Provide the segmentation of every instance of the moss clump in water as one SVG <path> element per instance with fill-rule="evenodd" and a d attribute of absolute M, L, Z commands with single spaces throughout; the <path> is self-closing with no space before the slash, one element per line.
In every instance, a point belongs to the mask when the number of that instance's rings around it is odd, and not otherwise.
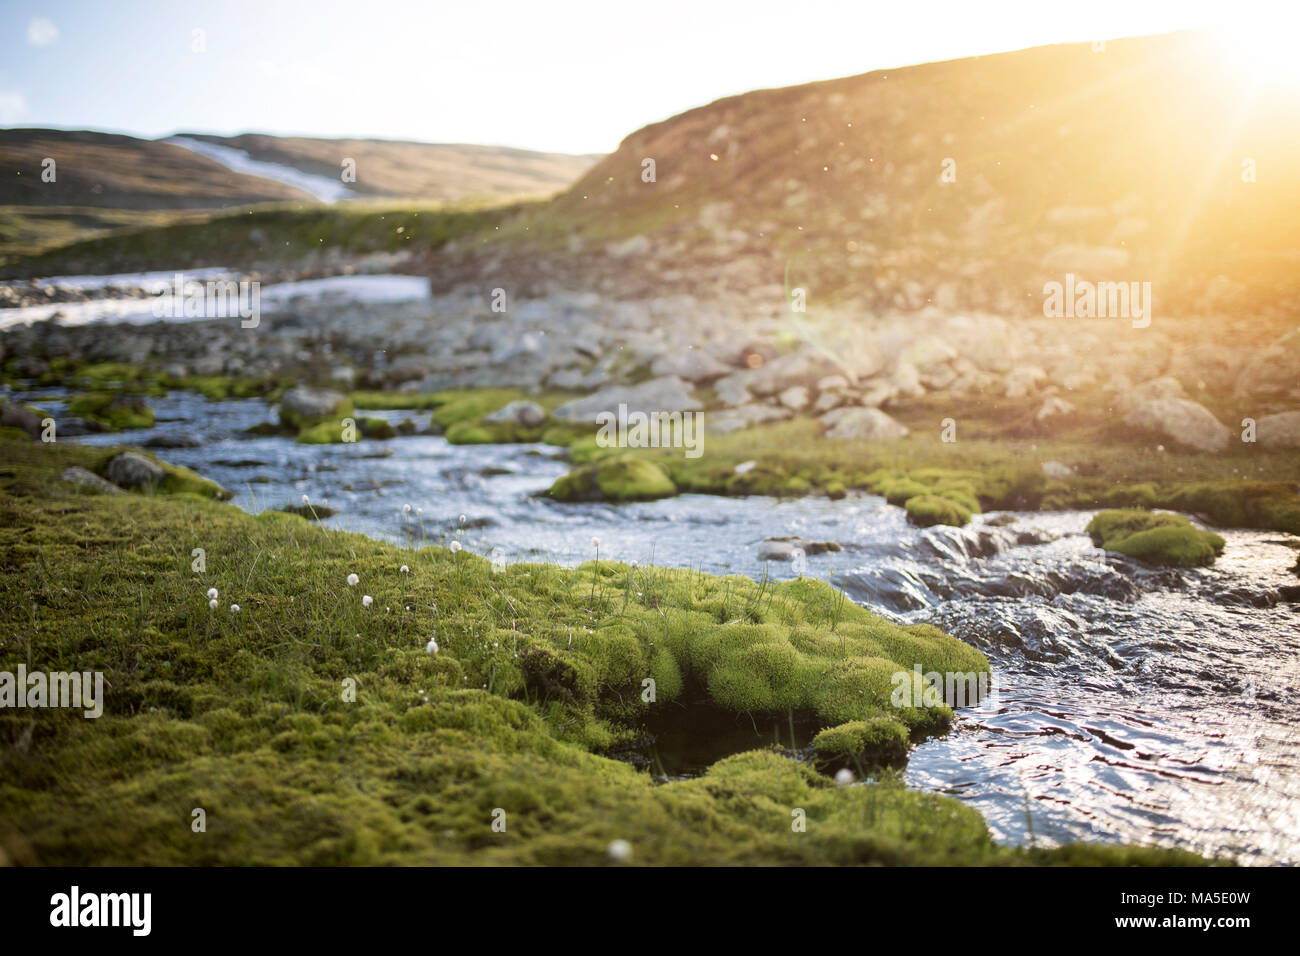
<path fill-rule="evenodd" d="M 1211 564 L 1224 547 L 1224 539 L 1219 535 L 1197 529 L 1182 515 L 1131 510 L 1107 510 L 1099 513 L 1090 521 L 1086 529 L 1094 544 L 1105 549 L 1155 564 L 1178 567 L 1191 567 Z"/>
<path fill-rule="evenodd" d="M 662 469 L 647 459 L 628 455 L 599 461 L 591 465 L 583 466 L 556 480 L 547 493 L 551 498 L 562 501 L 577 501 L 600 500 L 623 501 L 647 500 L 673 496 L 678 490 Z"/>
<path fill-rule="evenodd" d="M 139 396 L 124 393 L 102 392 L 92 392 L 74 396 L 69 400 L 67 408 L 68 414 L 86 421 L 105 430 L 114 432 L 135 429 L 152 428 L 155 422 L 154 413 Z"/>
<path fill-rule="evenodd" d="M 958 503 L 947 498 L 928 494 L 913 496 L 907 500 L 905 506 L 908 521 L 916 526 L 927 527 L 940 524 L 960 527 L 968 523 L 971 517 L 971 512 Z"/>
<path fill-rule="evenodd" d="M 822 770 L 833 770 L 843 767 L 861 768 L 902 764 L 906 760 L 909 744 L 908 728 L 896 719 L 882 716 L 864 720 L 852 721 L 823 730 L 817 734 L 812 743 L 815 761 Z"/>

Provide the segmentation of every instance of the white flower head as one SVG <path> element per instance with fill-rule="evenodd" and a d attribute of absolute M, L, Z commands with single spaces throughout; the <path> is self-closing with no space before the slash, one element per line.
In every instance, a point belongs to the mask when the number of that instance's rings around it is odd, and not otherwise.
<path fill-rule="evenodd" d="M 240 606 L 237 604 L 231 604 L 230 609 L 231 613 L 238 613 L 240 610 Z"/>
<path fill-rule="evenodd" d="M 592 544 L 593 548 L 598 550 L 600 547 L 600 539 L 597 537 L 592 537 Z"/>
<path fill-rule="evenodd" d="M 400 573 L 405 574 L 409 574 L 409 566 L 404 564 L 400 568 Z"/>
<path fill-rule="evenodd" d="M 347 578 L 347 582 L 349 586 L 356 586 L 359 582 L 359 577 L 354 573 L 350 573 Z"/>
<path fill-rule="evenodd" d="M 218 602 L 216 598 L 213 598 L 208 602 L 210 609 L 215 610 L 218 608 Z"/>
<path fill-rule="evenodd" d="M 207 593 L 208 599 L 216 599 L 219 595 L 218 590 L 214 587 L 208 589 Z"/>
<path fill-rule="evenodd" d="M 373 598 L 369 595 L 363 595 L 362 602 L 362 607 L 369 607 L 373 602 Z"/>
<path fill-rule="evenodd" d="M 422 507 L 418 507 L 417 506 L 416 511 L 417 516 L 422 516 L 423 512 L 423 511 Z"/>
<path fill-rule="evenodd" d="M 633 558 L 630 562 L 630 567 L 635 570 L 638 566 L 638 561 Z"/>
<path fill-rule="evenodd" d="M 632 846 L 628 841 L 621 839 L 615 839 L 608 844 L 607 855 L 610 860 L 616 862 L 626 862 L 631 858 L 632 852 Z"/>
<path fill-rule="evenodd" d="M 431 638 L 426 645 L 426 652 L 431 655 L 438 653 L 439 647 L 435 639 Z"/>
<path fill-rule="evenodd" d="M 459 523 L 463 526 L 466 522 L 466 515 L 462 514 L 459 517 Z"/>
<path fill-rule="evenodd" d="M 302 494 L 302 502 L 305 506 L 309 504 L 309 496 L 306 494 Z"/>
<path fill-rule="evenodd" d="M 846 787 L 853 783 L 855 778 L 853 772 L 847 768 L 842 768 L 835 774 L 834 781 L 837 787 Z"/>
<path fill-rule="evenodd" d="M 403 506 L 403 511 L 408 514 L 411 512 L 412 508 L 409 503 Z"/>
<path fill-rule="evenodd" d="M 460 552 L 462 550 L 462 546 L 460 542 L 453 540 L 450 545 L 450 550 L 454 553 Z"/>

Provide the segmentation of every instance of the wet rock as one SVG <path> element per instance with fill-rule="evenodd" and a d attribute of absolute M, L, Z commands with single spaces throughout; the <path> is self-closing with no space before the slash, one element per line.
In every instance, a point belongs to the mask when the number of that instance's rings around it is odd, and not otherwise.
<path fill-rule="evenodd" d="M 64 481 L 98 492 L 119 494 L 124 493 L 123 489 L 88 470 L 79 466 L 71 466 L 63 471 L 61 476 Z"/>
<path fill-rule="evenodd" d="M 901 438 L 908 434 L 908 429 L 887 414 L 875 408 L 851 407 L 832 410 L 818 419 L 827 426 L 825 437 L 854 440 L 889 440 Z"/>
<path fill-rule="evenodd" d="M 346 405 L 348 401 L 347 396 L 333 390 L 301 386 L 296 386 L 286 392 L 281 400 L 280 411 L 281 421 L 287 425 L 294 426 L 304 422 L 325 418 Z"/>
<path fill-rule="evenodd" d="M 26 432 L 33 438 L 39 438 L 42 430 L 40 415 L 30 409 L 11 402 L 2 402 L 0 406 L 0 426 L 16 428 Z"/>
<path fill-rule="evenodd" d="M 164 480 L 165 473 L 161 466 L 139 454 L 132 452 L 124 452 L 110 460 L 105 470 L 105 476 L 111 482 L 119 487 L 128 489 L 143 488 L 154 488 Z"/>
<path fill-rule="evenodd" d="M 495 412 L 485 416 L 484 421 L 490 423 L 499 423 L 515 425 L 525 427 L 535 427 L 544 423 L 547 418 L 547 413 L 541 406 L 534 402 L 525 400 L 511 402 Z"/>
<path fill-rule="evenodd" d="M 201 442 L 196 439 L 187 436 L 169 435 L 152 436 L 144 443 L 145 447 L 152 448 L 173 449 L 194 448 L 201 447 Z"/>
<path fill-rule="evenodd" d="M 1158 433 L 1181 445 L 1204 452 L 1218 452 L 1227 448 L 1231 438 L 1229 430 L 1201 405 L 1186 399 L 1156 399 L 1147 401 L 1133 408 L 1124 418 L 1124 424 Z"/>

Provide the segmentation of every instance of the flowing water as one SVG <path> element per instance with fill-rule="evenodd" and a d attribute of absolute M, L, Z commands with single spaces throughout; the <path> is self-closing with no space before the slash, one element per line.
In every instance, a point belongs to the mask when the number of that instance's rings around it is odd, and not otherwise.
<path fill-rule="evenodd" d="M 244 438 L 242 430 L 275 415 L 257 401 L 210 402 L 177 392 L 153 402 L 159 426 L 148 431 L 72 439 L 97 444 L 141 443 L 161 435 L 199 441 L 199 447 L 160 450 L 165 459 L 193 467 L 236 492 L 235 504 L 252 512 L 299 502 L 303 493 L 340 511 L 323 524 L 401 543 L 443 543 L 458 535 L 469 550 L 508 559 L 576 563 L 593 557 L 592 538 L 608 558 L 783 579 L 794 575 L 792 566 L 759 558 L 763 539 L 787 535 L 838 542 L 844 550 L 809 556 L 805 573 L 831 581 L 858 602 L 898 622 L 928 621 L 984 650 L 994 665 L 994 693 L 976 706 L 960 709 L 951 733 L 917 745 L 904 772 L 909 786 L 953 795 L 979 810 L 999 841 L 1047 845 L 1077 839 L 1165 844 L 1260 863 L 1300 863 L 1300 580 L 1289 570 L 1296 556 L 1281 534 L 1227 530 L 1225 553 L 1211 569 L 1156 570 L 1094 548 L 1083 531 L 1090 512 L 983 515 L 964 529 L 910 527 L 902 510 L 866 494 L 841 500 L 685 497 L 622 506 L 554 503 L 535 496 L 568 468 L 548 446 L 454 446 L 428 435 L 334 446 L 301 446 L 286 438 Z M 772 740 L 772 728 L 742 722 L 722 740 L 693 740 L 681 769 L 696 769 L 727 753 Z M 22 397 L 60 414 L 58 395 L 33 393 Z M 384 412 L 389 421 L 428 417 Z"/>

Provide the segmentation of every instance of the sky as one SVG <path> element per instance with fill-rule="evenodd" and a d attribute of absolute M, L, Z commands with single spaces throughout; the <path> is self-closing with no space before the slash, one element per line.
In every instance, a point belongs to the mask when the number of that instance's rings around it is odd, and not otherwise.
<path fill-rule="evenodd" d="M 1054 43 L 1166 32 L 1208 24 L 1225 16 L 1268 18 L 1270 6 L 1179 0 L 1014 0 L 688 0 L 422 0 L 233 0 L 201 3 L 182 0 L 0 0 L 0 127 L 41 126 L 111 130 L 154 138 L 185 130 L 229 135 L 244 132 L 493 144 L 558 152 L 609 153 L 632 131 L 723 96 L 918 63 Z"/>

